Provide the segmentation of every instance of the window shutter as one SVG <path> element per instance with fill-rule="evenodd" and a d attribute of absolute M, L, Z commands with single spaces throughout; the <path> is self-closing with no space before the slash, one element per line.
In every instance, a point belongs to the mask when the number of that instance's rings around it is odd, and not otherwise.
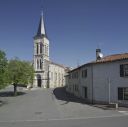
<path fill-rule="evenodd" d="M 122 65 L 120 65 L 120 77 L 124 77 L 124 66 Z"/>

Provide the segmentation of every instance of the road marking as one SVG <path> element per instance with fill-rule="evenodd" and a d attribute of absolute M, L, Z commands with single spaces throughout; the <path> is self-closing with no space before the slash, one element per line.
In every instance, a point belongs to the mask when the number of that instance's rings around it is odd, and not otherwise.
<path fill-rule="evenodd" d="M 0 121 L 0 123 L 9 123 L 22 122 L 41 122 L 54 121 L 61 121 L 74 120 L 83 120 L 92 119 L 105 118 L 110 118 L 123 117 L 128 115 L 127 113 L 127 115 L 123 114 L 124 115 L 117 115 L 105 116 L 91 117 L 83 117 L 69 118 L 62 118 L 58 119 L 60 118 L 56 119 L 44 119 L 40 120 L 42 119 L 38 120 L 16 120 L 4 121 Z"/>
<path fill-rule="evenodd" d="M 128 115 L 128 111 L 117 111 L 120 113 L 125 114 L 123 115 Z"/>

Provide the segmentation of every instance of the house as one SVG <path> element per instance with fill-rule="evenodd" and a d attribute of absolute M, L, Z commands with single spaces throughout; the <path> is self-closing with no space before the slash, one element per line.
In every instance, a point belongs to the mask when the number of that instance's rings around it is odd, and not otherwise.
<path fill-rule="evenodd" d="M 122 105 L 128 105 L 128 53 L 121 54 L 117 54 L 104 57 L 103 56 L 100 49 L 97 49 L 96 52 L 96 61 L 95 61 L 88 63 L 85 64 L 68 72 L 68 74 L 66 77 L 66 90 L 71 93 L 78 97 L 82 98 L 91 103 L 118 103 Z"/>

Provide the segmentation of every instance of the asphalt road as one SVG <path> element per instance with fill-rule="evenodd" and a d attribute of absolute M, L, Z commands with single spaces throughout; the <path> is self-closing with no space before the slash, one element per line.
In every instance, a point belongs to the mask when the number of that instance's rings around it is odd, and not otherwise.
<path fill-rule="evenodd" d="M 13 97 L 11 93 L 12 89 L 12 87 L 11 87 L 1 91 L 0 92 L 0 101 L 4 101 L 4 104 L 0 106 L 0 127 L 55 127 L 80 127 L 111 127 L 115 127 L 113 126 L 120 127 L 127 127 L 128 125 L 128 112 L 120 112 L 116 110 L 105 110 L 88 105 L 83 103 L 78 100 L 68 96 L 62 89 L 58 89 L 53 92 L 51 89 L 34 89 L 30 91 L 20 89 L 21 93 L 21 95 L 16 97 Z"/>
<path fill-rule="evenodd" d="M 124 116 L 120 117 L 116 117 L 108 118 L 97 118 L 81 119 L 74 119 L 60 120 L 56 120 L 40 121 L 22 121 L 18 122 L 20 121 L 14 122 L 4 122 L 0 123 L 0 127 L 126 127 L 128 126 L 128 122 L 127 121 L 128 117 Z"/>

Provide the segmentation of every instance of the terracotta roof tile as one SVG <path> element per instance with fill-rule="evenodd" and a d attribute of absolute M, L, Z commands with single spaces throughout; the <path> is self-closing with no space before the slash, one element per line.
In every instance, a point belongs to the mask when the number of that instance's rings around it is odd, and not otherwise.
<path fill-rule="evenodd" d="M 82 65 L 78 67 L 73 69 L 74 70 L 69 71 L 69 73 L 81 68 L 84 66 L 95 64 L 102 63 L 112 62 L 122 60 L 128 59 L 128 53 L 123 53 L 125 54 L 116 54 L 103 57 L 101 60 L 93 61 Z"/>
<path fill-rule="evenodd" d="M 111 62 L 125 59 L 128 59 L 128 53 L 123 53 L 125 54 L 117 54 L 111 55 L 104 57 L 100 60 L 98 60 L 92 63 L 98 63 Z"/>

